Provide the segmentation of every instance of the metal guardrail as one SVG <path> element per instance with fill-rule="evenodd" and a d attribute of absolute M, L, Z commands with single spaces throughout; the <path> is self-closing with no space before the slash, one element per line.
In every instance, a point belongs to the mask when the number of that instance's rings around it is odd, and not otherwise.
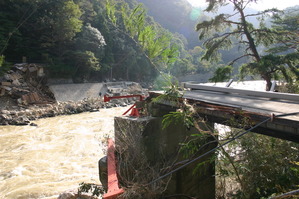
<path fill-rule="evenodd" d="M 248 96 L 259 97 L 275 99 L 286 100 L 293 101 L 299 103 L 299 94 L 295 94 L 283 93 L 276 92 L 258 91 L 253 91 L 249 90 L 237 89 L 225 87 L 219 87 L 211 86 L 196 84 L 188 83 L 184 83 L 184 87 L 193 90 L 199 90 L 216 92 L 227 93 L 243 95 Z"/>

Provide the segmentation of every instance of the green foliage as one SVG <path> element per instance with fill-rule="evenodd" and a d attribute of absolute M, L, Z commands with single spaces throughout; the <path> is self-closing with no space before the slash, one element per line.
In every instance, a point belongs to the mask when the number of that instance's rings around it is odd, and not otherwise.
<path fill-rule="evenodd" d="M 163 73 L 161 73 L 154 81 L 153 89 L 156 90 L 163 90 L 167 92 L 168 93 L 175 90 L 174 88 L 173 87 L 177 86 L 176 85 L 177 79 L 176 81 L 175 77 L 169 74 Z M 170 89 L 169 89 L 170 88 L 172 88 L 174 89 Z M 170 90 L 168 92 L 168 89 Z M 174 95 L 177 96 L 179 95 Z M 174 91 L 173 93 L 175 93 Z"/>
<path fill-rule="evenodd" d="M 164 50 L 161 51 L 161 60 L 165 65 L 169 65 L 177 61 L 178 59 L 179 54 L 178 47 L 176 44 L 174 44 L 169 47 L 170 44 L 167 43 L 167 46 L 165 46 Z"/>
<path fill-rule="evenodd" d="M 209 1 L 209 5 L 206 11 L 210 12 L 214 11 L 223 6 L 229 4 L 233 7 L 234 11 L 233 13 L 221 13 L 209 20 L 203 21 L 197 24 L 196 30 L 199 31 L 199 39 L 206 39 L 204 43 L 206 50 L 205 54 L 202 57 L 202 59 L 214 61 L 219 59 L 220 51 L 230 49 L 236 45 L 242 46 L 244 50 L 240 56 L 233 58 L 232 56 L 230 65 L 241 59 L 247 58 L 248 63 L 243 65 L 244 66 L 240 69 L 242 78 L 246 72 L 248 74 L 260 75 L 267 83 L 267 89 L 270 89 L 271 85 L 271 78 L 276 77 L 278 70 L 286 78 L 288 73 L 287 70 L 281 62 L 279 56 L 275 56 L 270 55 L 261 56 L 262 52 L 258 50 L 258 46 L 268 47 L 279 42 L 286 43 L 298 44 L 297 33 L 294 33 L 281 25 L 280 28 L 270 28 L 265 25 L 265 18 L 271 15 L 278 19 L 281 12 L 276 9 L 271 9 L 248 15 L 245 10 L 247 4 L 252 2 L 252 0 L 237 0 L 233 1 L 223 0 L 214 0 Z M 257 17 L 260 23 L 259 27 L 256 27 L 248 21 L 253 16 Z M 221 71 L 217 69 L 216 72 L 219 72 L 211 79 L 214 81 L 218 81 L 218 76 L 220 80 L 227 75 L 219 76 Z M 285 45 L 289 50 L 292 45 Z M 282 21 L 277 20 L 276 19 L 278 25 Z M 293 24 L 293 21 L 288 24 Z"/>
<path fill-rule="evenodd" d="M 99 0 L 82 0 L 78 1 L 75 1 L 79 6 L 82 13 L 80 20 L 81 19 L 83 23 L 83 24 L 90 23 L 96 20 L 97 15 L 99 11 L 99 7 L 102 5 L 97 1 Z"/>
<path fill-rule="evenodd" d="M 5 58 L 2 54 L 0 57 L 0 76 L 1 76 L 10 69 L 10 64 L 9 63 L 5 63 Z"/>
<path fill-rule="evenodd" d="M 201 31 L 199 37 L 200 40 L 210 36 L 212 34 L 217 32 L 221 32 L 228 27 L 232 27 L 231 26 L 230 22 L 229 24 L 225 23 L 226 20 L 229 16 L 225 14 L 220 14 L 216 16 L 214 16 L 216 17 L 208 21 L 204 21 L 196 25 L 196 31 Z"/>
<path fill-rule="evenodd" d="M 218 157 L 216 173 L 218 177 L 218 182 L 229 183 L 234 188 L 228 189 L 228 184 L 222 187 L 223 191 L 222 196 L 230 196 L 230 198 L 251 199 L 268 198 L 275 195 L 297 189 L 299 182 L 298 167 L 297 163 L 299 159 L 299 145 L 296 143 L 267 136 L 254 133 L 251 133 L 241 137 L 227 145 L 222 150 L 218 152 Z M 226 130 L 220 134 L 219 139 L 220 144 L 239 134 L 241 129 L 230 128 L 226 127 Z M 242 128 L 247 128 L 252 125 L 249 119 L 244 118 L 244 120 L 240 121 L 233 120 L 228 121 L 228 125 L 237 124 Z"/>
<path fill-rule="evenodd" d="M 233 67 L 231 65 L 227 65 L 229 66 L 221 67 L 217 68 L 212 78 L 209 79 L 209 81 L 217 83 L 215 82 L 223 82 L 228 80 L 232 77 L 231 76 L 233 69 Z"/>
<path fill-rule="evenodd" d="M 137 37 L 138 38 L 145 26 L 145 15 L 146 11 L 145 10 L 142 6 L 142 4 L 137 5 L 133 10 L 129 10 L 128 6 L 127 4 L 123 4 L 122 7 L 122 16 L 124 24 L 126 30 L 130 35 L 133 38 Z"/>
<path fill-rule="evenodd" d="M 248 75 L 260 74 L 269 76 L 272 78 L 278 79 L 282 79 L 291 84 L 292 84 L 294 79 L 298 80 L 299 76 L 299 72 L 296 66 L 299 64 L 299 53 L 289 53 L 291 54 L 283 55 L 277 55 L 271 54 L 263 56 L 261 58 L 259 62 L 254 62 L 242 65 L 240 68 L 240 76 L 242 80 L 246 75 Z"/>
<path fill-rule="evenodd" d="M 52 77 L 65 78 L 70 78 L 72 76 L 73 72 L 73 67 L 70 65 L 69 65 L 58 59 L 54 59 L 53 58 L 52 63 L 49 64 L 49 68 L 50 74 Z"/>
<path fill-rule="evenodd" d="M 178 112 L 170 112 L 170 113 L 163 116 L 163 123 L 162 121 L 163 129 L 164 129 L 173 124 L 181 124 L 185 126 L 189 129 L 193 126 L 193 117 L 186 112 L 180 111 L 182 112 L 176 111 Z"/>
<path fill-rule="evenodd" d="M 94 55 L 94 53 L 90 51 L 86 51 L 82 52 L 83 51 L 76 51 L 78 52 L 74 52 L 70 55 L 72 58 L 73 65 L 75 66 L 74 70 L 72 72 L 75 82 L 82 82 L 86 81 L 89 77 L 91 72 L 94 71 L 98 71 L 100 70 L 100 66 L 99 61 Z"/>
<path fill-rule="evenodd" d="M 57 32 L 59 36 L 64 36 L 66 40 L 68 39 L 72 39 L 76 34 L 77 33 L 81 31 L 82 23 L 82 22 L 80 19 L 82 13 L 78 5 L 73 2 L 73 0 L 68 0 L 70 1 L 66 1 L 63 6 L 61 11 L 58 13 L 60 13 L 58 16 L 60 20 L 58 21 L 60 22 L 64 22 L 60 24 L 59 22 L 57 25 Z"/>
<path fill-rule="evenodd" d="M 100 66 L 99 61 L 95 56 L 93 52 L 89 51 L 69 51 L 65 56 L 65 60 L 53 60 L 53 62 L 49 67 L 52 76 L 59 77 L 68 78 L 72 77 L 75 82 L 83 82 L 87 80 L 90 76 L 92 72 L 98 71 L 100 70 Z M 70 64 L 65 64 L 68 63 Z"/>
<path fill-rule="evenodd" d="M 299 94 L 299 81 L 297 81 L 284 85 L 278 87 L 280 88 L 278 88 L 280 92 L 289 93 L 294 93 Z"/>
<path fill-rule="evenodd" d="M 172 35 L 170 33 L 166 33 L 151 24 L 146 23 L 146 12 L 141 3 L 132 9 L 129 8 L 128 4 L 123 3 L 121 7 L 121 11 L 122 21 L 125 28 L 125 34 L 129 36 L 140 48 L 155 68 L 158 69 L 161 64 L 166 65 L 174 62 L 178 56 L 177 47 L 171 44 Z M 106 5 L 108 6 L 107 11 L 109 15 L 111 20 L 114 18 L 111 15 L 115 16 L 114 7 L 110 3 Z M 118 28 L 121 24 L 115 24 L 113 20 L 112 23 Z"/>
<path fill-rule="evenodd" d="M 35 19 L 40 26 L 44 33 L 41 37 L 41 45 L 44 47 L 55 47 L 60 49 L 64 46 L 66 42 L 69 42 L 73 40 L 77 33 L 81 31 L 81 28 L 83 24 L 80 18 L 82 13 L 78 5 L 71 0 L 63 0 L 65 1 L 55 2 L 49 5 L 52 5 L 47 7 L 45 2 L 46 9 L 41 12 L 41 16 Z M 62 53 L 56 49 L 56 53 Z"/>
<path fill-rule="evenodd" d="M 93 197 L 94 196 L 99 196 L 104 194 L 105 192 L 103 188 L 103 187 L 100 186 L 95 184 L 85 183 L 83 182 L 79 184 L 78 193 L 79 198 L 82 192 L 83 193 L 91 193 Z"/>
<path fill-rule="evenodd" d="M 2 54 L 0 57 L 0 67 L 3 65 L 5 58 Z"/>
<path fill-rule="evenodd" d="M 135 81 L 151 81 L 158 74 L 157 69 L 164 72 L 168 72 L 171 67 L 179 57 L 184 58 L 188 52 L 185 50 L 186 40 L 182 35 L 174 35 L 167 31 L 158 24 L 152 18 L 148 16 L 143 6 L 139 4 L 135 0 L 126 2 L 117 0 L 113 1 L 91 0 L 49 0 L 27 1 L 10 0 L 10 1 L 0 1 L 0 52 L 5 56 L 7 61 L 14 62 L 20 62 L 22 57 L 25 56 L 29 62 L 40 62 L 50 65 L 51 75 L 70 76 L 72 76 L 77 67 L 76 61 L 82 60 L 82 58 L 71 58 L 78 52 L 84 52 L 88 51 L 92 52 L 97 60 L 101 60 L 101 69 L 96 73 L 89 73 L 94 79 L 101 80 L 110 78 L 117 79 L 125 79 Z M 190 73 L 195 69 L 191 67 L 187 70 L 181 70 Z M 67 75 L 67 71 L 71 73 Z"/>
<path fill-rule="evenodd" d="M 108 18 L 109 18 L 114 25 L 116 25 L 117 21 L 117 19 L 115 13 L 116 11 L 115 4 L 112 4 L 111 1 L 107 0 L 106 3 L 106 10 Z"/>
<path fill-rule="evenodd" d="M 242 153 L 238 156 L 242 161 L 238 162 L 241 175 L 244 187 L 242 191 L 247 198 L 255 198 L 268 197 L 275 193 L 281 193 L 289 191 L 296 188 L 299 184 L 299 178 L 298 171 L 299 167 L 296 163 L 299 159 L 299 145 L 295 143 L 290 142 L 260 135 L 249 135 L 241 139 L 239 147 L 241 147 Z"/>
<path fill-rule="evenodd" d="M 96 28 L 92 27 L 89 23 L 84 26 L 82 31 L 80 35 L 77 40 L 78 41 L 78 45 L 80 45 L 80 48 L 83 49 L 87 50 L 91 50 L 94 52 L 98 51 L 100 49 L 104 46 L 106 45 L 105 39 L 104 38 L 100 31 Z"/>
<path fill-rule="evenodd" d="M 56 0 L 30 1 L 20 1 L 12 0 L 1 5 L 0 15 L 5 17 L 2 20 L 7 22 L 2 25 L 7 32 L 3 33 L 3 41 L 1 35 L 0 37 L 0 42 L 4 41 L 7 43 L 0 47 L 7 60 L 11 62 L 20 62 L 23 56 L 27 57 L 27 60 L 31 62 L 42 62 L 50 65 L 54 64 L 53 61 L 57 61 L 58 66 L 63 60 L 63 55 L 71 45 L 76 34 L 81 31 L 82 22 L 80 18 L 82 14 L 78 5 L 71 0 L 64 0 L 60 1 Z"/>
<path fill-rule="evenodd" d="M 275 39 L 277 42 L 274 47 L 270 48 L 267 52 L 274 53 L 279 53 L 283 52 L 288 51 L 291 49 L 296 50 L 298 51 L 298 47 L 299 39 L 298 40 L 299 26 L 298 20 L 299 14 L 298 9 L 294 8 L 294 9 L 287 10 L 282 14 L 284 15 L 277 15 L 273 16 L 272 27 L 273 31 L 279 33 L 277 37 Z"/>
<path fill-rule="evenodd" d="M 152 17 L 162 26 L 168 30 L 174 33 L 178 33 L 182 35 L 182 36 L 189 41 L 185 45 L 189 48 L 193 48 L 197 45 L 202 45 L 198 43 L 198 37 L 194 29 L 194 25 L 196 21 L 200 18 L 205 16 L 203 12 L 200 8 L 192 8 L 187 1 L 175 0 L 149 0 L 151 1 L 145 0 L 138 0 L 138 2 L 142 2 L 146 7 Z"/>
<path fill-rule="evenodd" d="M 81 53 L 83 52 L 79 52 L 75 55 L 78 56 L 78 62 L 77 60 L 78 65 L 83 66 L 81 67 L 89 68 L 94 71 L 98 71 L 100 70 L 100 66 L 99 61 L 94 55 L 95 54 L 89 51 L 84 51 L 86 52 Z"/>
<path fill-rule="evenodd" d="M 192 63 L 193 61 L 191 57 L 188 57 L 177 60 L 173 65 L 172 63 L 169 67 L 170 73 L 176 76 L 181 76 L 185 75 L 190 74 L 195 71 L 196 71 L 196 66 Z"/>
<path fill-rule="evenodd" d="M 180 152 L 182 152 L 185 158 L 189 158 L 193 156 L 197 153 L 198 153 L 198 149 L 202 146 L 203 146 L 207 139 L 206 135 L 200 132 L 199 132 L 196 134 L 191 135 L 191 139 L 184 143 L 179 144 L 181 145 Z M 199 164 L 198 166 L 200 166 Z"/>

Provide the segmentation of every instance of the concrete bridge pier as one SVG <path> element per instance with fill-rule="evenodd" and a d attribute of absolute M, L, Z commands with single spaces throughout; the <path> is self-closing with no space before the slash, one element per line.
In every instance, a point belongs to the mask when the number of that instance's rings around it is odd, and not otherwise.
<path fill-rule="evenodd" d="M 118 162 L 118 167 L 120 175 L 120 181 L 124 181 L 134 183 L 146 184 L 175 169 L 185 164 L 187 161 L 208 151 L 216 146 L 216 142 L 204 145 L 214 139 L 210 137 L 195 147 L 201 147 L 205 145 L 200 151 L 196 152 L 193 157 L 188 156 L 187 153 L 181 150 L 182 143 L 186 143 L 192 139 L 192 134 L 197 134 L 198 130 L 194 128 L 188 129 L 181 123 L 174 123 L 164 129 L 162 125 L 163 115 L 176 110 L 171 107 L 157 104 L 152 107 L 152 116 L 139 118 L 125 117 L 115 117 L 115 140 L 116 148 L 119 154 L 120 159 Z M 212 154 L 173 173 L 170 180 L 162 179 L 168 183 L 162 196 L 173 196 L 168 198 L 184 199 L 186 195 L 200 199 L 215 199 L 215 162 L 211 159 L 216 154 Z M 199 124 L 202 129 L 205 125 Z M 161 183 L 160 180 L 156 183 Z"/>

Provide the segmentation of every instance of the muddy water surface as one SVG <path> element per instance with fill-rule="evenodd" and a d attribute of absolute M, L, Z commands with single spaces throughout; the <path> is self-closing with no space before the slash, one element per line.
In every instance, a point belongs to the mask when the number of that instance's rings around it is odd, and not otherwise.
<path fill-rule="evenodd" d="M 83 182 L 94 183 L 99 183 L 98 174 L 97 161 L 104 156 L 104 151 L 106 147 L 105 138 L 113 136 L 113 120 L 114 116 L 120 116 L 128 107 L 123 108 L 103 109 L 98 112 L 73 115 L 42 119 L 34 121 L 38 126 L 0 126 L 0 199 L 16 199 L 57 198 L 60 193 L 66 190 L 78 188 L 79 183 Z"/>

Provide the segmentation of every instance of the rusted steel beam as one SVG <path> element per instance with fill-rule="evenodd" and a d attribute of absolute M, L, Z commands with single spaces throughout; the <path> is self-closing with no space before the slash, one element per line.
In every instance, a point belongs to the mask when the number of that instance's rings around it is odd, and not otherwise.
<path fill-rule="evenodd" d="M 232 107 L 220 106 L 202 102 L 196 102 L 196 110 L 199 116 L 204 118 L 211 122 L 218 123 L 237 128 L 249 128 L 251 124 L 257 123 L 266 119 L 270 117 L 273 117 L 273 120 L 266 123 L 260 126 L 253 130 L 253 132 L 278 138 L 295 142 L 299 143 L 299 129 L 298 122 L 282 118 L 278 118 L 271 116 L 271 114 L 265 114 L 252 112 Z M 240 124 L 237 122 L 245 118 L 248 118 L 248 126 L 244 126 L 244 124 Z M 234 123 L 228 121 L 234 121 L 232 120 L 238 121 Z"/>

